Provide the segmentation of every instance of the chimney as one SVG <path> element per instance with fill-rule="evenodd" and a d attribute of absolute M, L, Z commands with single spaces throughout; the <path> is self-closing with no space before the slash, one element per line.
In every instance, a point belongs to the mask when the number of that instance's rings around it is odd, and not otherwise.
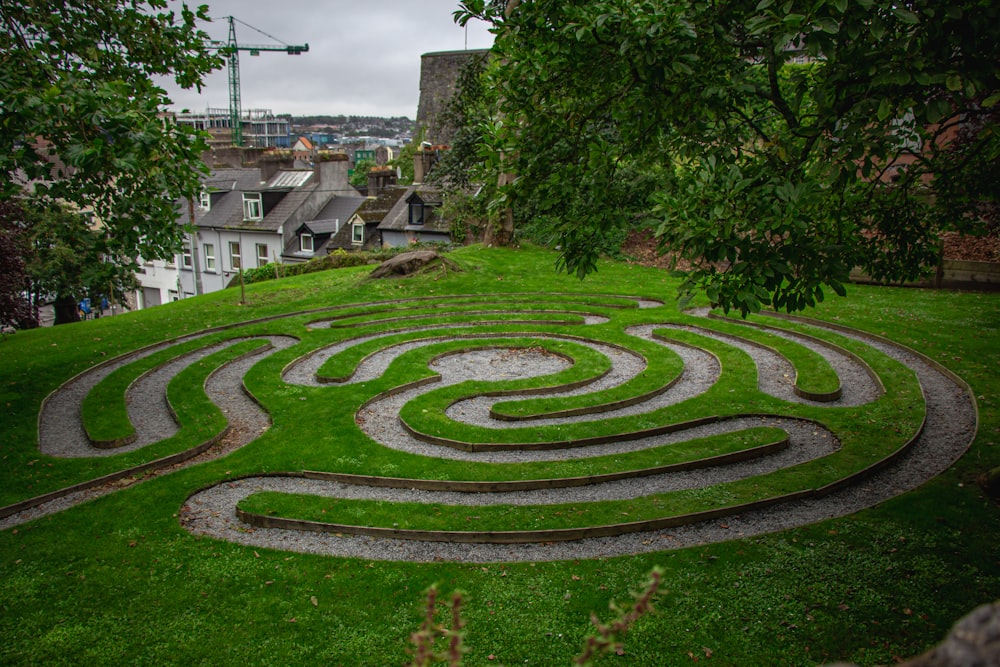
<path fill-rule="evenodd" d="M 368 196 L 378 196 L 390 187 L 396 185 L 397 181 L 397 177 L 396 170 L 387 166 L 381 167 L 374 167 L 369 170 L 368 177 Z"/>
<path fill-rule="evenodd" d="M 450 147 L 443 145 L 431 145 L 425 142 L 414 155 L 414 183 L 423 183 L 426 178 L 444 151 Z"/>
<path fill-rule="evenodd" d="M 349 180 L 347 175 L 348 167 L 348 157 L 347 153 L 328 151 L 319 151 L 315 157 L 314 166 L 314 174 L 317 182 L 324 184 L 326 190 L 340 191 L 350 189 Z"/>
<path fill-rule="evenodd" d="M 261 181 L 266 182 L 280 170 L 289 170 L 294 168 L 294 159 L 293 154 L 289 151 L 272 151 L 266 153 L 259 158 L 259 164 L 261 175 Z"/>

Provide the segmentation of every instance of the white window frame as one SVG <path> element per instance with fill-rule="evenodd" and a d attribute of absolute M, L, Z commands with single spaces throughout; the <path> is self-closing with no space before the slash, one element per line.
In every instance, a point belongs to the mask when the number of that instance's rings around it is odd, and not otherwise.
<path fill-rule="evenodd" d="M 240 270 L 242 264 L 241 251 L 241 245 L 239 241 L 229 241 L 228 245 L 230 264 L 232 270 Z"/>
<path fill-rule="evenodd" d="M 264 266 L 269 263 L 269 249 L 266 243 L 258 243 L 254 245 L 257 259 L 258 267 Z"/>
<path fill-rule="evenodd" d="M 216 257 L 213 243 L 204 243 L 202 247 L 205 255 L 205 272 L 216 272 Z"/>
<path fill-rule="evenodd" d="M 205 211 L 211 211 L 211 195 L 207 190 L 203 190 L 200 194 L 199 203 L 200 208 Z"/>
<path fill-rule="evenodd" d="M 352 245 L 363 245 L 365 240 L 364 235 L 364 231 L 365 225 L 362 223 L 354 223 L 352 227 Z"/>
<path fill-rule="evenodd" d="M 191 269 L 193 265 L 193 259 L 190 246 L 186 246 L 182 249 L 181 258 L 181 268 L 187 269 Z"/>
<path fill-rule="evenodd" d="M 299 248 L 301 252 L 314 253 L 314 238 L 312 234 L 308 233 L 302 233 L 299 237 Z"/>
<path fill-rule="evenodd" d="M 258 221 L 263 220 L 262 198 L 260 193 L 243 193 L 243 204 L 244 220 L 251 221 Z"/>

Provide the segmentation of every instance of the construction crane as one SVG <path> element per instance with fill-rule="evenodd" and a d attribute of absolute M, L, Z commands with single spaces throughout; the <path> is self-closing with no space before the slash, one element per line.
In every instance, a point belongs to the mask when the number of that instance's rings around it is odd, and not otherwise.
<path fill-rule="evenodd" d="M 248 51 L 251 56 L 259 56 L 261 51 L 278 51 L 285 52 L 290 55 L 298 55 L 309 50 L 308 44 L 300 45 L 290 45 L 230 15 L 227 19 L 229 26 L 229 37 L 227 41 L 210 41 L 209 46 L 218 50 L 220 54 L 228 59 L 229 89 L 229 109 L 232 139 L 232 145 L 237 146 L 242 146 L 241 99 L 241 91 L 239 67 L 239 51 Z M 237 41 L 235 27 L 238 22 L 281 44 L 242 44 Z"/>

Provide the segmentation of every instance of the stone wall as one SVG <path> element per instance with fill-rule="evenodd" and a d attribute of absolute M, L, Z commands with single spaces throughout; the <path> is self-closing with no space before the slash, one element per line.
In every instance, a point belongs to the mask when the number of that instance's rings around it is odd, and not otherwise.
<path fill-rule="evenodd" d="M 452 129 L 439 124 L 437 118 L 454 94 L 455 86 L 463 67 L 473 58 L 488 54 L 488 50 L 472 50 L 426 53 L 421 58 L 420 96 L 418 106 L 416 122 L 417 128 L 426 128 L 425 140 L 437 145 L 449 145 L 451 141 Z"/>
<path fill-rule="evenodd" d="M 905 286 L 989 291 L 1000 291 L 1000 263 L 992 262 L 982 262 L 944 259 L 935 274 L 923 280 L 904 283 Z M 876 282 L 857 268 L 851 274 L 851 281 L 859 283 L 872 284 Z"/>

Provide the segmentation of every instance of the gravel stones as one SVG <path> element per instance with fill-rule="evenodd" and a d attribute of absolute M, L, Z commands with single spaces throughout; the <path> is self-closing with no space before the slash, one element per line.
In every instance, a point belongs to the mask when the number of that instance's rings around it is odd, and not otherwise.
<path fill-rule="evenodd" d="M 857 332 L 846 334 L 889 355 L 915 371 L 926 398 L 926 426 L 908 453 L 867 480 L 849 484 L 822 498 L 794 501 L 717 520 L 663 530 L 562 542 L 509 545 L 429 542 L 247 527 L 236 518 L 235 505 L 247 495 L 264 490 L 377 500 L 457 504 L 536 504 L 620 499 L 712 485 L 769 472 L 828 454 L 840 446 L 833 434 L 811 422 L 778 417 L 725 419 L 681 433 L 633 439 L 598 446 L 542 451 L 467 452 L 418 441 L 399 426 L 398 409 L 425 388 L 409 390 L 372 402 L 359 412 L 357 422 L 371 438 L 387 447 L 420 455 L 488 462 L 542 461 L 616 453 L 757 426 L 775 426 L 787 430 L 793 445 L 781 453 L 753 461 L 567 489 L 497 494 L 444 493 L 406 489 L 385 489 L 292 477 L 255 477 L 223 482 L 191 496 L 179 514 L 182 525 L 193 532 L 252 546 L 378 560 L 497 562 L 606 557 L 684 547 L 780 530 L 854 512 L 911 489 L 945 470 L 965 451 L 976 433 L 975 406 L 966 388 L 920 356 L 898 346 Z M 541 350 L 517 350 L 502 345 L 441 357 L 433 364 L 443 383 L 539 376 L 559 372 L 567 360 Z M 76 378 L 47 400 L 39 420 L 44 453 L 63 456 L 108 455 L 90 446 L 79 420 L 79 406 L 87 392 L 118 365 L 111 364 Z M 204 457 L 219 456 L 256 438 L 269 426 L 267 415 L 242 390 L 242 376 L 260 357 L 234 361 L 213 374 L 206 389 L 230 422 L 230 434 Z M 659 341 L 683 359 L 685 372 L 674 386 L 642 403 L 594 415 L 531 421 L 532 426 L 642 415 L 706 392 L 722 372 L 714 356 L 690 347 Z M 831 406 L 861 405 L 877 398 L 882 390 L 857 360 L 821 345 L 814 347 L 839 374 L 845 394 Z M 808 402 L 792 393 L 788 360 L 759 346 L 719 335 L 724 342 L 742 348 L 756 362 L 761 390 L 787 401 Z M 612 360 L 612 371 L 587 386 L 563 392 L 567 396 L 607 389 L 628 381 L 646 368 L 643 357 L 599 342 L 581 342 Z M 207 347 L 148 374 L 132 386 L 126 399 L 132 407 L 159 405 L 168 382 L 179 370 L 221 347 Z M 316 385 L 315 371 L 333 354 L 374 335 L 329 347 L 289 365 L 282 379 L 293 384 Z M 430 342 L 422 340 L 390 346 L 364 360 L 348 382 L 359 382 L 380 376 L 397 355 Z M 453 419 L 489 428 L 510 427 L 489 417 L 489 408 L 497 399 L 478 397 L 451 405 L 448 413 Z M 134 448 L 156 440 L 169 431 L 162 406 L 133 415 L 139 435 Z M 0 521 L 4 528 L 115 488 L 84 491 Z M 652 332 L 669 324 L 629 327 L 628 334 L 655 341 Z M 269 337 L 274 348 L 291 345 L 293 338 Z M 793 334 L 780 334 L 808 347 L 815 344 Z M 119 365 L 141 358 L 137 353 L 114 361 Z M 499 339 L 505 334 L 483 333 L 484 338 Z M 592 316 L 588 321 L 596 325 L 606 319 Z M 649 308 L 660 304 L 644 302 L 638 305 Z"/>

